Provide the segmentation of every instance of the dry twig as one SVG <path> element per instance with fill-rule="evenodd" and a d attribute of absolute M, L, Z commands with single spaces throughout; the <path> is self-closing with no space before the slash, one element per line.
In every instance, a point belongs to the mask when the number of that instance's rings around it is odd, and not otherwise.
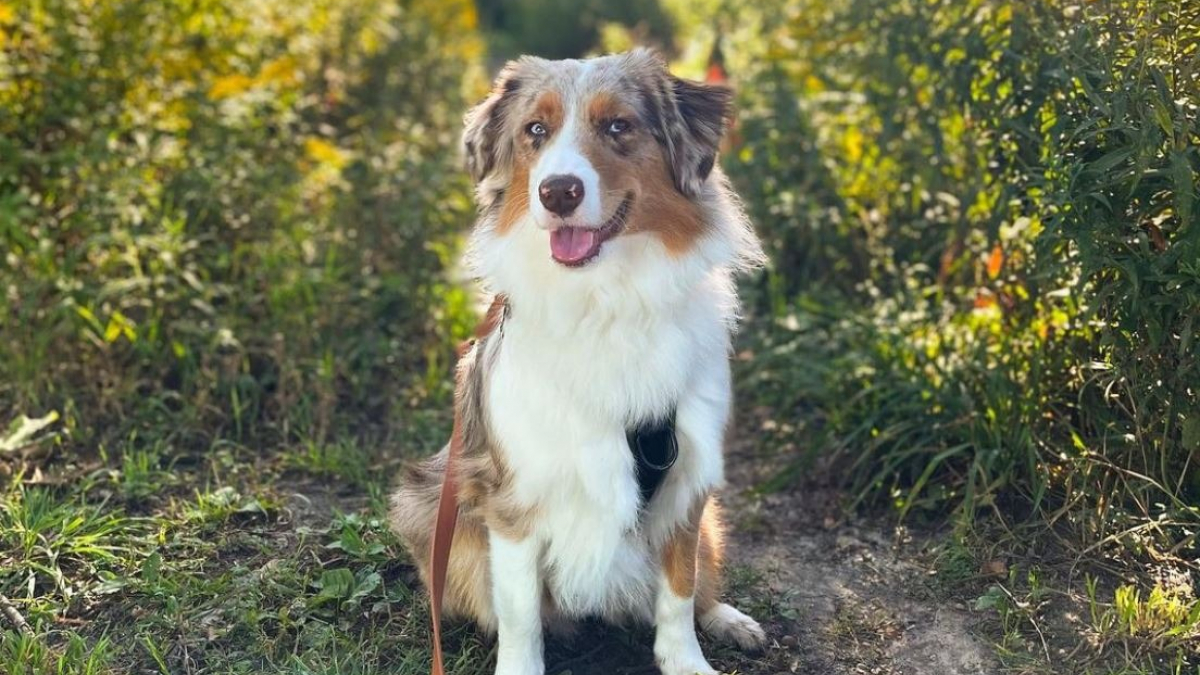
<path fill-rule="evenodd" d="M 3 613 L 13 625 L 15 629 L 27 635 L 33 635 L 33 631 L 25 619 L 6 595 L 0 593 L 0 609 Z"/>

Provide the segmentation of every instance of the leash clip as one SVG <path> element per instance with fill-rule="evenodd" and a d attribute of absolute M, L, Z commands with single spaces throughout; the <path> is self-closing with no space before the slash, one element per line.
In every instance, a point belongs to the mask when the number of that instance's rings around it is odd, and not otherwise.
<path fill-rule="evenodd" d="M 673 411 L 665 420 L 644 424 L 627 433 L 627 439 L 635 461 L 637 478 L 643 507 L 651 500 L 665 478 L 668 471 L 672 468 L 678 457 L 678 444 L 675 428 L 675 415 Z"/>

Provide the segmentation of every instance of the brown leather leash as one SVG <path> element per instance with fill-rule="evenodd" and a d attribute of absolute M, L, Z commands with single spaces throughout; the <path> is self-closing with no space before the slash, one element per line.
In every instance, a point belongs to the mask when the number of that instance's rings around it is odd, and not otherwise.
<path fill-rule="evenodd" d="M 445 675 L 441 635 L 441 614 L 446 582 L 448 563 L 459 511 L 457 463 L 462 452 L 463 440 L 462 422 L 459 408 L 460 402 L 456 397 L 453 428 L 448 451 L 431 544 L 429 589 L 433 638 L 433 651 L 432 675 Z M 476 332 L 476 340 L 486 337 L 498 326 L 507 306 L 507 297 L 498 294 L 493 300 Z M 470 350 L 477 341 L 473 340 L 461 345 L 459 352 L 460 358 Z M 456 395 L 461 395 L 462 388 L 460 380 Z M 460 370 L 458 377 L 464 377 L 465 373 Z"/>
<path fill-rule="evenodd" d="M 457 490 L 457 478 L 455 471 L 456 460 L 461 451 L 461 436 L 457 414 L 447 457 L 444 476 L 433 533 L 430 564 L 430 590 L 431 617 L 433 632 L 433 652 L 432 675 L 444 675 L 444 670 L 440 624 L 442 604 L 449 557 L 458 515 Z"/>

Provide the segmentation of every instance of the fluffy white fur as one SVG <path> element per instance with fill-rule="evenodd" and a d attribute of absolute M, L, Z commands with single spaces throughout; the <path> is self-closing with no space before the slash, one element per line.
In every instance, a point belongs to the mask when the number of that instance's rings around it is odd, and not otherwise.
<path fill-rule="evenodd" d="M 519 500 L 535 512 L 534 535 L 517 544 L 492 535 L 493 594 L 500 638 L 499 675 L 542 674 L 539 598 L 529 597 L 530 590 L 546 584 L 565 613 L 651 621 L 658 626 L 655 651 L 665 675 L 712 673 L 697 643 L 692 599 L 674 597 L 649 553 L 686 519 L 689 508 L 723 481 L 722 445 L 731 407 L 729 351 L 738 306 L 732 274 L 762 259 L 758 244 L 718 169 L 699 198 L 710 219 L 708 235 L 686 254 L 673 258 L 653 234 L 628 234 L 606 242 L 597 260 L 578 270 L 557 264 L 548 254 L 548 235 L 531 212 L 502 237 L 487 227 L 477 229 L 471 241 L 469 263 L 491 292 L 507 294 L 512 310 L 503 327 L 503 339 L 491 342 L 485 406 L 490 429 L 510 468 Z M 680 457 L 643 516 L 626 431 L 633 423 L 666 414 L 676 405 Z M 761 640 L 757 624 L 727 605 L 719 605 L 708 619 L 718 628 L 739 620 Z"/>

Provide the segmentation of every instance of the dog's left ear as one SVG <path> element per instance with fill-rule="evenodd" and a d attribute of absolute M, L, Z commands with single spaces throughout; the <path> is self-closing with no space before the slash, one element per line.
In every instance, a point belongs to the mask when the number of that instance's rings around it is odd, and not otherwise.
<path fill-rule="evenodd" d="M 509 62 L 495 80 L 491 96 L 470 110 L 465 117 L 462 139 L 462 148 L 466 167 L 474 182 L 478 184 L 493 173 L 507 174 L 512 164 L 512 145 L 503 137 L 506 109 L 520 88 L 521 83 L 515 73 L 517 68 L 516 62 Z"/>
<path fill-rule="evenodd" d="M 690 197 L 698 195 L 714 166 L 719 146 L 732 106 L 732 91 L 727 87 L 691 81 L 667 75 L 675 110 L 663 122 L 663 135 L 676 186 L 682 193 Z"/>

